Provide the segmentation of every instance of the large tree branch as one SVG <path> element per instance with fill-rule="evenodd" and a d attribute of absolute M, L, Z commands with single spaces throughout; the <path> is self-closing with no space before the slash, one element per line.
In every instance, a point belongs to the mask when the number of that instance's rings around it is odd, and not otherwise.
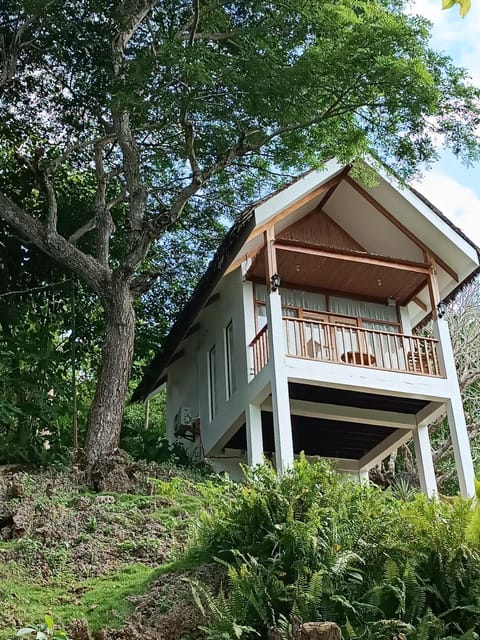
<path fill-rule="evenodd" d="M 57 231 L 58 213 L 58 205 L 55 191 L 46 171 L 43 171 L 43 180 L 47 202 L 47 232 L 49 237 L 53 237 Z"/>
<path fill-rule="evenodd" d="M 24 41 L 24 35 L 27 30 L 38 18 L 38 16 L 32 16 L 25 20 L 15 33 L 11 35 L 10 41 L 7 43 L 6 33 L 0 33 L 0 55 L 1 59 L 0 78 L 0 93 L 5 86 L 15 78 L 19 56 L 22 48 L 32 43 Z"/>
<path fill-rule="evenodd" d="M 76 244 L 77 241 L 87 233 L 95 228 L 96 224 L 96 218 L 92 218 L 70 235 L 67 241 L 72 244 Z"/>
<path fill-rule="evenodd" d="M 122 262 L 121 268 L 125 275 L 131 275 L 140 263 L 139 256 L 143 256 L 147 249 L 136 249 L 143 244 L 144 232 L 143 227 L 147 197 L 147 191 L 141 177 L 141 160 L 139 148 L 130 121 L 130 115 L 127 108 L 121 105 L 112 112 L 114 128 L 117 135 L 122 154 L 123 166 L 129 205 L 127 217 L 127 222 L 129 227 L 128 236 L 129 251 Z M 120 14 L 126 16 L 123 21 L 122 29 L 113 40 L 112 45 L 114 74 L 117 81 L 121 83 L 124 79 L 123 66 L 126 46 L 144 19 L 155 5 L 157 0 L 126 0 L 123 4 Z"/>
<path fill-rule="evenodd" d="M 135 232 L 140 232 L 144 218 L 147 195 L 147 191 L 141 177 L 140 167 L 141 163 L 140 152 L 130 125 L 130 118 L 127 109 L 114 115 L 114 124 L 118 135 L 118 139 L 122 154 L 124 172 L 128 194 L 129 210 L 127 216 L 130 229 Z"/>
<path fill-rule="evenodd" d="M 194 10 L 194 16 L 192 22 L 188 39 L 189 43 L 189 46 L 192 46 L 195 38 L 200 18 L 200 0 L 193 0 Z"/>
<path fill-rule="evenodd" d="M 111 278 L 111 272 L 92 257 L 83 253 L 70 243 L 62 236 L 56 232 L 49 233 L 45 225 L 27 213 L 6 196 L 0 192 L 0 216 L 26 238 L 43 251 L 59 262 L 72 270 L 99 294 L 106 290 Z"/>
<path fill-rule="evenodd" d="M 48 170 L 50 174 L 54 172 L 56 168 L 65 162 L 73 153 L 90 147 L 94 147 L 99 144 L 106 144 L 113 141 L 116 138 L 114 133 L 75 143 L 67 146 L 64 151 L 52 160 L 48 165 Z"/>
<path fill-rule="evenodd" d="M 200 19 L 204 17 L 213 11 L 221 7 L 225 4 L 225 0 L 216 0 L 212 2 L 198 10 L 198 14 L 195 12 L 184 25 L 177 30 L 176 37 L 183 40 L 184 35 L 187 39 L 189 37 L 189 33 L 191 33 L 193 24 L 197 21 L 197 26 Z"/>
<path fill-rule="evenodd" d="M 112 45 L 114 64 L 114 72 L 116 77 L 120 78 L 124 57 L 124 52 L 125 48 L 146 16 L 157 3 L 157 0 L 125 0 L 118 9 L 119 14 L 123 20 L 122 29 L 113 40 Z"/>
<path fill-rule="evenodd" d="M 97 259 L 103 266 L 108 266 L 109 258 L 109 253 L 110 237 L 114 230 L 114 223 L 106 203 L 106 199 L 107 179 L 104 167 L 103 152 L 104 144 L 100 143 L 95 145 L 95 168 L 97 180 L 97 185 L 95 197 L 95 224 L 97 231 L 96 245 L 97 253 Z"/>

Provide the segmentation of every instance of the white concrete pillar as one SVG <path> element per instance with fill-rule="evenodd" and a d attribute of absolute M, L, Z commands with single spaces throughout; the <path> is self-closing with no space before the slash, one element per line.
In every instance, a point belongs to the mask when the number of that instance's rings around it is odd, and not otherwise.
<path fill-rule="evenodd" d="M 431 448 L 427 424 L 420 424 L 417 428 L 413 430 L 413 438 L 418 472 L 421 490 L 429 497 L 437 497 L 437 486 L 434 468 Z"/>
<path fill-rule="evenodd" d="M 282 473 L 293 464 L 294 457 L 287 373 L 285 363 L 285 345 L 282 312 L 281 298 L 278 290 L 267 293 L 267 312 L 268 333 L 269 347 L 269 361 L 271 369 L 271 384 L 276 468 L 278 472 Z"/>
<path fill-rule="evenodd" d="M 247 462 L 249 466 L 255 466 L 264 462 L 263 455 L 263 439 L 260 407 L 249 403 L 245 411 L 246 423 L 247 455 Z"/>
<path fill-rule="evenodd" d="M 447 416 L 448 420 L 455 460 L 461 495 L 465 497 L 475 497 L 475 477 L 470 445 L 461 396 L 458 389 L 455 397 L 451 397 L 446 403 Z"/>
<path fill-rule="evenodd" d="M 436 319 L 433 324 L 434 335 L 439 341 L 438 349 L 441 368 L 449 381 L 450 397 L 446 402 L 447 415 L 452 442 L 461 495 L 465 497 L 475 497 L 474 471 L 468 434 L 455 365 L 453 351 L 447 322 L 443 319 Z"/>
<path fill-rule="evenodd" d="M 363 485 L 369 485 L 369 470 L 367 469 L 359 469 L 358 474 L 358 482 Z"/>

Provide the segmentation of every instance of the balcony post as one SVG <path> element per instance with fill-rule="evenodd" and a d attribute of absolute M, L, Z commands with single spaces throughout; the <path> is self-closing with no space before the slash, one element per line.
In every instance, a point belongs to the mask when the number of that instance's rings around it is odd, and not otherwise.
<path fill-rule="evenodd" d="M 274 291 L 270 291 L 267 295 L 267 313 L 270 369 L 271 373 L 271 384 L 276 468 L 279 473 L 283 473 L 288 467 L 292 466 L 294 457 L 287 374 L 285 360 L 285 350 L 281 300 L 278 289 Z"/>
<path fill-rule="evenodd" d="M 418 473 L 421 489 L 429 498 L 437 496 L 437 486 L 432 456 L 432 454 L 427 424 L 419 424 L 416 429 L 413 429 L 413 439 Z"/>
<path fill-rule="evenodd" d="M 369 470 L 364 468 L 365 469 L 359 469 L 357 477 L 357 479 L 360 484 L 368 486 L 370 484 L 369 475 Z"/>
<path fill-rule="evenodd" d="M 246 420 L 247 452 L 247 462 L 249 466 L 254 466 L 263 463 L 263 439 L 261 415 L 261 411 L 259 406 L 248 403 L 245 414 Z"/>
<path fill-rule="evenodd" d="M 446 410 L 454 454 L 461 495 L 465 497 L 475 497 L 474 471 L 469 438 L 459 386 L 448 325 L 445 319 L 437 317 L 433 323 L 434 336 L 438 341 L 438 355 L 441 368 L 449 383 L 450 396 L 446 402 Z"/>

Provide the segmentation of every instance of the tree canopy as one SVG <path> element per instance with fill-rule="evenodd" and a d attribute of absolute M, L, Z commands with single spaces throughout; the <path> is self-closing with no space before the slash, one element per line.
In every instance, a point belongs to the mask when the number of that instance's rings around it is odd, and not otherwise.
<path fill-rule="evenodd" d="M 478 158 L 479 91 L 470 84 L 465 72 L 429 47 L 429 22 L 405 13 L 402 0 L 280 1 L 133 0 L 121 2 L 38 0 L 6 0 L 0 9 L 0 117 L 1 163 L 0 216 L 25 238 L 79 277 L 99 298 L 105 312 L 105 341 L 97 391 L 90 414 L 87 456 L 90 463 L 117 446 L 122 412 L 132 361 L 135 325 L 134 300 L 149 290 L 158 278 L 167 280 L 175 269 L 168 249 L 172 232 L 203 230 L 234 216 L 244 203 L 292 170 L 320 164 L 332 155 L 347 162 L 371 150 L 407 177 L 421 164 L 434 158 L 439 137 L 467 162 Z"/>

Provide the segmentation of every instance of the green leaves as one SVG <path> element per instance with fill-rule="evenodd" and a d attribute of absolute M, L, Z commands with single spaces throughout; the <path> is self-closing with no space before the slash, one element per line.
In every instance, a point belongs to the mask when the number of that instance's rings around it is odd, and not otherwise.
<path fill-rule="evenodd" d="M 16 638 L 26 638 L 31 635 L 36 640 L 68 640 L 65 630 L 55 625 L 54 618 L 49 614 L 44 615 L 44 622 L 35 627 L 25 627 L 18 630 L 16 634 Z"/>
<path fill-rule="evenodd" d="M 459 4 L 460 12 L 461 17 L 465 17 L 465 16 L 469 11 L 471 7 L 471 0 L 442 0 L 442 9 L 446 10 L 452 8 L 455 4 Z"/>
<path fill-rule="evenodd" d="M 194 587 L 209 639 L 220 639 L 229 630 L 234 638 L 233 625 L 252 627 L 264 637 L 272 626 L 286 640 L 294 636 L 293 629 L 300 621 L 331 620 L 340 625 L 346 640 L 384 640 L 391 637 L 430 640 L 473 638 L 480 632 L 480 554 L 477 541 L 470 541 L 468 527 L 473 516 L 470 502 L 459 500 L 453 504 L 430 501 L 418 493 L 409 496 L 409 502 L 385 492 L 341 479 L 324 465 L 310 464 L 301 458 L 291 470 L 279 478 L 268 466 L 246 471 L 246 483 L 238 486 L 226 482 L 222 490 L 210 496 L 206 515 L 195 532 L 196 555 L 208 561 L 219 555 L 227 569 L 228 588 L 218 594 L 197 583 Z"/>

